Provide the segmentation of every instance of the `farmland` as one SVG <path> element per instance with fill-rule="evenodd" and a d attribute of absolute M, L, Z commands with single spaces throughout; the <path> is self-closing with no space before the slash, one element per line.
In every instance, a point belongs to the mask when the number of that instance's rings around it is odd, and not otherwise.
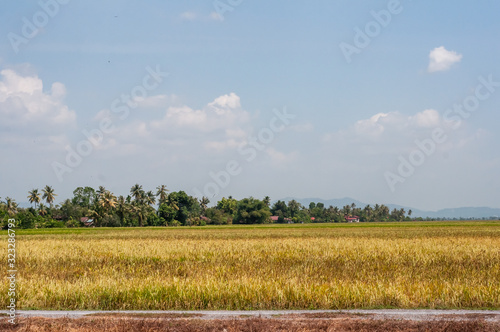
<path fill-rule="evenodd" d="M 169 227 L 18 230 L 17 237 L 18 309 L 160 310 L 315 309 L 376 308 L 500 308 L 500 221 L 478 221 L 474 222 L 430 222 L 233 226 L 178 228 Z M 0 290 L 3 307 L 7 305 L 8 283 L 2 283 Z M 6 231 L 2 231 L 2 247 L 7 248 Z M 2 253 L 4 262 L 7 258 L 6 249 Z"/>

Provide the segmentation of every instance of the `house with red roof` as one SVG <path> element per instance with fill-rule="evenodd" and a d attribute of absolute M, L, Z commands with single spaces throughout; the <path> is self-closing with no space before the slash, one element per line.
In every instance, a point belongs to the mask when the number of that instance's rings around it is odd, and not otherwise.
<path fill-rule="evenodd" d="M 271 216 L 270 219 L 272 223 L 277 223 L 279 219 L 279 216 Z M 289 218 L 284 218 L 284 221 L 288 223 L 292 223 L 291 219 Z"/>
<path fill-rule="evenodd" d="M 80 220 L 84 225 L 88 227 L 93 225 L 93 219 L 87 217 L 84 217 L 80 218 Z"/>
<path fill-rule="evenodd" d="M 346 214 L 345 218 L 346 222 L 360 222 L 360 220 L 359 216 L 347 216 Z"/>

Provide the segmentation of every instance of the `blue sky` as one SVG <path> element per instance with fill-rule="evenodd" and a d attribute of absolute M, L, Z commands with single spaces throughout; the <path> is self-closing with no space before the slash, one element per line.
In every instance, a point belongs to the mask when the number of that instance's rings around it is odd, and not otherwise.
<path fill-rule="evenodd" d="M 335 198 L 349 196 L 370 203 L 393 203 L 429 210 L 463 206 L 500 207 L 500 161 L 498 128 L 500 99 L 500 45 L 498 41 L 500 3 L 493 1 L 455 1 L 451 3 L 431 1 L 225 1 L 112 1 L 44 0 L 2 3 L 0 14 L 0 152 L 0 197 L 10 196 L 23 203 L 29 190 L 52 184 L 60 198 L 68 198 L 76 186 L 104 186 L 117 194 L 127 194 L 132 185 L 139 182 L 148 190 L 165 183 L 170 189 L 208 196 L 214 201 L 229 195 L 239 198 L 250 196 Z M 137 95 L 123 118 L 111 110 L 117 97 L 146 90 L 146 95 Z M 164 73 L 153 89 L 145 90 L 142 83 L 151 70 Z M 67 164 L 68 151 L 79 153 L 75 164 Z M 346 57 L 341 47 L 348 44 L 358 50 Z M 92 147 L 88 156 L 78 152 L 78 145 Z M 108 123 L 114 128 L 104 134 L 99 123 Z M 453 111 L 454 105 L 470 109 L 462 114 Z M 103 133 L 89 140 L 83 131 Z M 283 113 L 294 115 L 282 121 Z"/>

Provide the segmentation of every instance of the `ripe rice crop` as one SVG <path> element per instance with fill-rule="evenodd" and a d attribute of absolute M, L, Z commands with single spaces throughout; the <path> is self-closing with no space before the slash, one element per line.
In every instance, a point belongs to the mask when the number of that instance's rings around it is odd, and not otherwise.
<path fill-rule="evenodd" d="M 500 221 L 483 222 L 445 222 L 345 224 L 279 225 L 184 228 L 86 229 L 27 230 L 17 232 L 18 308 L 28 309 L 149 310 L 212 310 L 390 308 L 500 308 Z M 7 306 L 8 283 L 4 281 L 0 286 L 1 305 Z M 2 232 L 2 253 L 5 263 L 7 256 L 7 236 Z"/>

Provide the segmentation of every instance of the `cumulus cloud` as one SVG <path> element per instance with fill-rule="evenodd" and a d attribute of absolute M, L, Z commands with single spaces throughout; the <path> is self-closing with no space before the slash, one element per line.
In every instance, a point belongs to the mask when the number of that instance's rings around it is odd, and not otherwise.
<path fill-rule="evenodd" d="M 404 132 L 409 133 L 424 128 L 434 128 L 442 124 L 442 119 L 439 113 L 436 110 L 428 109 L 411 116 L 404 115 L 398 112 L 380 113 L 374 115 L 368 119 L 358 120 L 353 126 L 351 132 L 355 132 L 359 136 L 374 138 L 381 137 L 384 133 L 399 132 Z"/>
<path fill-rule="evenodd" d="M 202 109 L 193 109 L 188 106 L 172 107 L 168 108 L 163 119 L 151 122 L 152 128 L 176 128 L 189 129 L 204 132 L 212 132 L 218 130 L 236 130 L 240 124 L 247 123 L 250 117 L 248 113 L 241 108 L 240 97 L 233 93 L 228 95 L 224 95 L 217 98 Z"/>
<path fill-rule="evenodd" d="M 43 133 L 54 136 L 76 126 L 76 114 L 65 105 L 63 101 L 66 94 L 66 90 L 64 85 L 58 82 L 53 83 L 49 92 L 43 92 L 43 81 L 36 76 L 23 76 L 13 70 L 5 69 L 0 72 L 1 77 L 0 84 L 0 115 L 2 119 L 0 127 L 7 127 L 11 130 L 23 130 L 31 135 Z"/>
<path fill-rule="evenodd" d="M 389 116 L 389 113 L 379 113 L 374 115 L 368 119 L 364 119 L 359 121 L 354 124 L 354 128 L 355 133 L 362 135 L 367 135 L 371 136 L 376 137 L 380 135 L 384 132 L 385 128 L 383 124 L 383 120 Z M 393 116 L 396 114 L 394 113 L 391 115 Z"/>
<path fill-rule="evenodd" d="M 435 110 L 431 109 L 428 109 L 418 113 L 414 116 L 409 118 L 415 125 L 419 127 L 430 128 L 439 126 L 441 123 L 441 118 L 439 113 Z"/>
<path fill-rule="evenodd" d="M 240 97 L 238 96 L 234 93 L 230 93 L 229 95 L 224 95 L 217 98 L 212 102 L 208 104 L 208 106 L 216 111 L 216 113 L 224 113 L 226 109 L 227 110 L 236 109 L 241 108 Z"/>
<path fill-rule="evenodd" d="M 444 71 L 449 70 L 452 65 L 461 61 L 462 55 L 457 53 L 454 51 L 448 51 L 442 46 L 434 49 L 430 52 L 429 57 L 430 61 L 428 67 L 428 72 L 432 73 L 433 72 Z"/>
<path fill-rule="evenodd" d="M 389 112 L 379 113 L 353 123 L 350 127 L 326 134 L 318 151 L 311 151 L 309 163 L 314 165 L 313 174 L 322 175 L 326 184 L 328 180 L 332 188 L 342 187 L 347 196 L 353 182 L 369 191 L 378 192 L 389 189 L 385 174 L 391 172 L 398 174 L 403 159 L 407 160 L 417 152 L 424 156 L 414 178 L 407 178 L 408 182 L 398 188 L 398 194 L 413 191 L 424 183 L 428 186 L 438 187 L 436 183 L 442 183 L 437 177 L 458 179 L 457 175 L 449 175 L 459 169 L 477 169 L 476 166 L 464 165 L 463 161 L 474 160 L 475 163 L 484 164 L 475 160 L 480 156 L 479 151 L 487 148 L 491 151 L 490 145 L 494 142 L 494 138 L 488 136 L 488 132 L 475 128 L 470 124 L 456 128 L 438 110 L 428 109 L 412 114 L 404 114 L 400 112 Z M 313 159 L 319 155 L 324 158 Z M 303 149 L 302 153 L 310 153 Z M 303 156 L 299 162 L 303 162 Z"/>
<path fill-rule="evenodd" d="M 0 153 L 4 156 L 8 156 L 12 160 L 1 164 L 0 173 L 5 175 L 1 182 L 5 183 L 10 182 L 15 187 L 22 186 L 23 191 L 28 183 L 30 187 L 42 181 L 51 181 L 53 174 L 50 166 L 53 161 L 64 153 L 65 149 L 70 143 L 70 138 L 77 127 L 76 118 L 76 113 L 65 104 L 66 88 L 62 83 L 55 82 L 46 88 L 41 78 L 33 74 L 26 74 L 25 70 L 3 69 L 0 72 Z"/>
<path fill-rule="evenodd" d="M 192 128 L 197 127 L 201 129 L 207 128 L 203 125 L 207 120 L 207 113 L 202 110 L 195 110 L 187 106 L 182 106 L 180 107 L 170 107 L 167 111 L 163 120 L 153 122 L 153 126 L 159 128 L 172 126 L 173 125 L 177 127 L 190 127 Z"/>
<path fill-rule="evenodd" d="M 241 107 L 240 97 L 233 92 L 216 98 L 199 109 L 184 105 L 169 107 L 161 113 L 156 113 L 154 118 L 148 120 L 142 119 L 121 124 L 116 122 L 116 129 L 107 138 L 107 142 L 102 143 L 100 148 L 109 152 L 115 151 L 124 151 L 121 146 L 126 145 L 133 148 L 133 152 L 140 148 L 144 152 L 160 148 L 172 150 L 172 149 L 188 151 L 195 153 L 214 152 L 221 153 L 228 150 L 235 150 L 249 135 L 251 131 L 250 114 Z M 107 112 L 103 111 L 95 119 L 107 116 Z"/>
<path fill-rule="evenodd" d="M 369 118 L 360 120 L 354 123 L 351 127 L 332 133 L 326 134 L 323 138 L 324 143 L 344 151 L 361 151 L 368 154 L 401 152 L 409 147 L 413 146 L 415 139 L 425 138 L 430 136 L 433 129 L 439 127 L 447 130 L 451 124 L 447 123 L 437 111 L 432 109 L 428 109 L 417 113 L 413 115 L 407 115 L 397 112 L 378 113 Z"/>
<path fill-rule="evenodd" d="M 433 140 L 436 131 L 447 137 L 445 141 L 436 146 L 436 150 L 445 153 L 460 149 L 471 148 L 471 144 L 482 144 L 486 136 L 483 131 L 478 132 L 470 126 L 463 125 L 458 128 L 454 127 L 452 122 L 446 120 L 437 110 L 427 109 L 412 115 L 408 115 L 397 112 L 378 113 L 366 119 L 359 120 L 346 129 L 329 133 L 323 136 L 323 142 L 324 154 L 333 153 L 337 156 L 342 156 L 341 160 L 360 160 L 369 155 L 382 164 L 389 160 L 396 159 L 401 155 L 406 155 L 416 148 L 416 141 Z"/>

